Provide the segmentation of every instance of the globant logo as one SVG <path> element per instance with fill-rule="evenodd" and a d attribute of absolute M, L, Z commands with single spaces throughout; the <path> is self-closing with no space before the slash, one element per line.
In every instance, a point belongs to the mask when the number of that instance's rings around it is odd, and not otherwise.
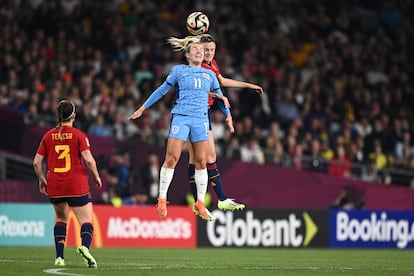
<path fill-rule="evenodd" d="M 255 247 L 259 246 L 268 247 L 307 247 L 319 229 L 307 212 L 300 215 L 294 212 L 285 214 L 285 217 L 279 218 L 264 217 L 258 218 L 253 211 L 247 211 L 243 217 L 235 218 L 232 212 L 224 212 L 216 210 L 212 212 L 216 219 L 214 222 L 207 223 L 206 230 L 207 237 L 211 245 L 215 247 L 228 246 L 251 246 Z"/>

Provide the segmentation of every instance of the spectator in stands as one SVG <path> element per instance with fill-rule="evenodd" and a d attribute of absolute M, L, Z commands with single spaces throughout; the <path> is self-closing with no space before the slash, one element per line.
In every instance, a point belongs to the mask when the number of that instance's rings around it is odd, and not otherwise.
<path fill-rule="evenodd" d="M 302 143 L 300 143 L 295 146 L 295 150 L 293 156 L 291 156 L 291 160 L 292 164 L 289 166 L 296 170 L 303 170 L 303 160 L 304 162 L 303 148 L 304 148 Z"/>
<path fill-rule="evenodd" d="M 321 172 L 327 172 L 328 168 L 328 161 L 323 157 L 321 148 L 321 144 L 320 139 L 314 137 L 311 141 L 311 145 L 309 150 L 310 151 L 306 152 L 306 156 L 309 156 L 310 158 L 304 160 L 304 166 L 306 170 Z"/>
<path fill-rule="evenodd" d="M 146 199 L 145 203 L 150 204 L 156 204 L 159 190 L 159 174 L 161 166 L 158 155 L 155 153 L 150 153 L 148 156 L 147 162 L 142 166 L 140 172 L 142 188 L 140 194 L 145 195 Z"/>
<path fill-rule="evenodd" d="M 413 153 L 414 149 L 414 144 L 412 141 L 411 134 L 408 130 L 403 132 L 401 136 L 402 137 L 397 138 L 395 145 L 394 152 L 396 158 L 401 158 L 403 157 L 403 153 L 405 148 L 409 148 Z"/>
<path fill-rule="evenodd" d="M 131 190 L 130 177 L 130 154 L 126 151 L 122 152 L 117 152 L 112 155 L 109 166 L 107 169 L 102 172 L 103 176 L 107 179 L 109 185 L 108 190 L 108 196 L 107 201 L 115 205 L 118 205 L 118 202 L 124 198 L 130 197 L 132 194 Z"/>
<path fill-rule="evenodd" d="M 35 103 L 31 103 L 28 108 L 27 114 L 26 112 L 24 115 L 24 120 L 25 124 L 32 125 L 41 125 L 40 118 L 38 113 L 38 109 L 36 104 Z"/>
<path fill-rule="evenodd" d="M 103 115 L 101 114 L 97 114 L 99 115 L 95 118 L 95 122 L 90 126 L 89 133 L 91 135 L 93 135 L 105 137 L 112 137 L 112 130 L 110 126 L 105 123 L 105 120 Z"/>
<path fill-rule="evenodd" d="M 381 143 L 377 142 L 379 143 L 376 143 L 374 148 L 374 152 L 370 153 L 369 156 L 370 159 L 374 160 L 376 167 L 377 170 L 382 170 L 387 164 L 387 158 L 382 149 Z"/>
<path fill-rule="evenodd" d="M 233 160 L 241 160 L 240 142 L 238 137 L 233 136 L 233 137 L 230 138 L 230 141 L 226 148 L 227 148 L 226 153 L 226 157 Z"/>
<path fill-rule="evenodd" d="M 379 173 L 374 159 L 372 159 L 368 161 L 368 164 L 362 167 L 362 172 L 360 176 L 359 176 L 361 180 L 369 182 L 376 182 L 380 181 L 379 177 Z"/>
<path fill-rule="evenodd" d="M 331 205 L 332 209 L 333 208 L 348 210 L 354 209 L 355 205 L 354 204 L 350 198 L 348 191 L 345 189 L 341 189 L 337 197 L 333 203 Z"/>
<path fill-rule="evenodd" d="M 257 139 L 253 136 L 248 136 L 245 144 L 244 142 L 240 147 L 240 150 L 241 160 L 247 162 L 251 162 L 260 164 L 264 164 L 265 159 L 264 158 L 264 154 L 261 148 Z"/>
<path fill-rule="evenodd" d="M 293 91 L 289 88 L 287 88 L 284 92 L 282 101 L 276 103 L 277 117 L 278 122 L 284 127 L 288 126 L 295 119 L 299 117 L 299 110 L 296 104 L 293 99 Z"/>
<path fill-rule="evenodd" d="M 349 159 L 349 158 L 346 154 L 346 150 L 344 146 L 340 144 L 336 146 L 336 148 L 334 157 L 330 160 L 329 165 L 329 174 L 332 175 L 342 177 L 350 177 L 351 175 L 351 165 Z"/>

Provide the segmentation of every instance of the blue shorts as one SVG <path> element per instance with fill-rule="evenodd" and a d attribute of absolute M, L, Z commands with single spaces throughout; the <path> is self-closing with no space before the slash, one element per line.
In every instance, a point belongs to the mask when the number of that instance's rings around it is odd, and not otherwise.
<path fill-rule="evenodd" d="M 185 141 L 189 138 L 190 142 L 194 142 L 205 141 L 209 140 L 209 122 L 208 118 L 199 118 L 190 116 L 186 116 L 174 114 L 171 123 L 169 134 L 169 138 L 176 138 Z"/>
<path fill-rule="evenodd" d="M 53 198 L 49 198 L 49 201 L 53 204 L 58 204 L 64 202 L 68 202 L 68 205 L 72 207 L 75 206 L 82 206 L 92 201 L 92 200 L 89 194 L 85 195 L 77 197 L 65 197 Z"/>

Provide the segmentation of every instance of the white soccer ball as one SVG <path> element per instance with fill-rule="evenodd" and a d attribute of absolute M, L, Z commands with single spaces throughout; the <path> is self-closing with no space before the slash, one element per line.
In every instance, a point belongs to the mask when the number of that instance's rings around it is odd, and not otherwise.
<path fill-rule="evenodd" d="M 193 35 L 199 35 L 207 32 L 209 28 L 210 24 L 209 19 L 204 13 L 200 12 L 193 12 L 187 17 L 186 24 L 187 30 Z"/>

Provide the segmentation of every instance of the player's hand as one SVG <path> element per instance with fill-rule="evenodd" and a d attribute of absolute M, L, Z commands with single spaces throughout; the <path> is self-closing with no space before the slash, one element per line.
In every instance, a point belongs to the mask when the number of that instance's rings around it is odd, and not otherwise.
<path fill-rule="evenodd" d="M 101 188 L 102 186 L 102 181 L 99 175 L 95 177 L 94 178 L 94 179 L 96 187 Z"/>
<path fill-rule="evenodd" d="M 230 133 L 234 133 L 234 129 L 232 117 L 229 113 L 229 115 L 227 115 L 225 120 L 230 132 Z"/>
<path fill-rule="evenodd" d="M 137 118 L 141 117 L 145 109 L 145 108 L 146 107 L 142 106 L 136 110 L 133 114 L 128 117 L 129 120 L 137 119 Z"/>
<path fill-rule="evenodd" d="M 258 94 L 262 94 L 264 93 L 263 88 L 257 85 L 254 85 L 254 83 L 251 87 L 251 89 L 255 90 Z"/>
<path fill-rule="evenodd" d="M 48 196 L 47 188 L 48 186 L 46 179 L 40 179 L 39 182 L 39 190 L 41 194 Z"/>
<path fill-rule="evenodd" d="M 229 102 L 228 97 L 224 96 L 222 96 L 221 99 L 222 100 L 224 105 L 226 108 L 230 108 L 231 107 Z"/>

